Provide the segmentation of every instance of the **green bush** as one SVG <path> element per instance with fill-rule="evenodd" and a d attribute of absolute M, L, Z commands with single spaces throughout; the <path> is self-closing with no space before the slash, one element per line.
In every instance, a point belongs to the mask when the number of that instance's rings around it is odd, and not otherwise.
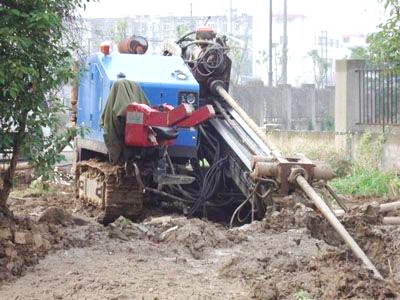
<path fill-rule="evenodd" d="M 330 184 L 338 194 L 367 196 L 379 197 L 394 196 L 398 195 L 400 190 L 400 180 L 396 174 L 388 172 L 382 172 L 376 169 L 365 169 L 354 170 L 347 176 L 331 180 Z"/>
<path fill-rule="evenodd" d="M 366 131 L 361 137 L 356 155 L 357 159 L 348 166 L 350 170 L 347 175 L 331 180 L 330 185 L 340 194 L 366 196 L 376 197 L 397 196 L 400 194 L 400 178 L 392 172 L 386 172 L 380 171 L 381 159 L 383 147 L 385 140 L 384 134 L 374 137 L 370 131 Z M 337 173 L 338 176 L 342 175 Z"/>

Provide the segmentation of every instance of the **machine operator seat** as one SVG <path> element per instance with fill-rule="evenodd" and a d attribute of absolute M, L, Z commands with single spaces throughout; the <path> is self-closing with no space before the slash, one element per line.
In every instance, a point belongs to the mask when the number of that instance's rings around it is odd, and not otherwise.
<path fill-rule="evenodd" d="M 162 141 L 160 142 L 165 141 L 175 139 L 178 137 L 178 131 L 174 128 L 169 127 L 153 126 L 152 128 L 156 135 L 157 140 Z"/>

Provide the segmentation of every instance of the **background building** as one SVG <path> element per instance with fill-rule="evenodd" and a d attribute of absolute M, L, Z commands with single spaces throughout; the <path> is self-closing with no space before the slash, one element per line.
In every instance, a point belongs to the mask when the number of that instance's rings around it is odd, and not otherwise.
<path fill-rule="evenodd" d="M 241 81 L 244 79 L 253 77 L 253 71 L 252 35 L 253 17 L 246 14 L 238 15 L 234 14 L 231 18 L 225 15 L 221 16 L 198 17 L 192 16 L 161 16 L 139 15 L 133 17 L 119 18 L 88 18 L 84 19 L 86 31 L 85 36 L 85 47 L 89 53 L 98 52 L 100 43 L 105 40 L 111 40 L 116 43 L 126 37 L 132 35 L 141 35 L 146 37 L 149 42 L 149 48 L 148 53 L 161 53 L 164 42 L 171 39 L 176 40 L 185 34 L 194 30 L 198 27 L 207 25 L 212 28 L 219 34 L 227 36 L 228 42 L 232 47 L 231 53 L 233 62 L 233 69 L 232 80 Z"/>
<path fill-rule="evenodd" d="M 219 34 L 226 35 L 232 48 L 231 55 L 233 63 L 232 80 L 238 83 L 244 83 L 255 80 L 262 80 L 264 84 L 268 82 L 268 52 L 269 28 L 265 26 L 265 17 L 262 23 L 253 24 L 253 16 L 246 14 L 237 14 L 235 10 L 231 10 L 226 15 L 208 16 L 176 16 L 172 15 L 164 16 L 139 15 L 122 18 L 88 18 L 84 19 L 86 31 L 84 40 L 86 41 L 85 46 L 89 53 L 98 51 L 100 43 L 105 40 L 111 40 L 117 42 L 127 36 L 136 34 L 146 36 L 149 41 L 149 53 L 160 53 L 164 42 L 170 39 L 175 40 L 198 27 L 206 25 L 211 27 Z M 293 86 L 300 86 L 304 84 L 314 84 L 318 87 L 333 85 L 335 76 L 334 67 L 335 60 L 350 57 L 351 47 L 365 46 L 365 35 L 358 33 L 340 34 L 317 26 L 307 18 L 306 14 L 297 14 L 293 13 L 287 15 L 287 38 L 288 42 L 287 83 Z M 274 85 L 281 84 L 282 62 L 283 28 L 284 17 L 282 13 L 275 13 L 273 17 L 273 48 L 272 65 L 273 81 Z M 253 30 L 257 26 L 257 31 Z"/>

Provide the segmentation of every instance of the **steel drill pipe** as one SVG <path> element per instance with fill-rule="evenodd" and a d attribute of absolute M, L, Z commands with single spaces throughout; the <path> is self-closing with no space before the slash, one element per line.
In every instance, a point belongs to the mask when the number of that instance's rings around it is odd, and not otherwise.
<path fill-rule="evenodd" d="M 300 175 L 296 177 L 296 181 L 303 190 L 320 210 L 339 234 L 350 247 L 358 258 L 359 257 L 364 263 L 374 274 L 377 279 L 383 280 L 382 276 L 362 250 L 338 220 L 334 214 L 325 203 L 318 195 L 303 176 Z M 266 145 L 270 145 L 270 141 L 268 141 L 265 134 L 259 127 L 237 103 L 227 92 L 224 88 L 222 84 L 216 82 L 214 86 L 215 91 L 240 115 L 249 126 Z"/>
<path fill-rule="evenodd" d="M 237 112 L 243 119 L 247 124 L 257 135 L 265 144 L 273 149 L 277 149 L 277 147 L 270 142 L 267 138 L 265 134 L 260 128 L 252 119 L 240 106 L 229 94 L 224 88 L 222 84 L 217 82 L 214 87 L 215 91 Z"/>
<path fill-rule="evenodd" d="M 361 259 L 368 269 L 372 271 L 376 279 L 384 280 L 382 276 L 364 252 L 354 240 L 327 205 L 315 191 L 312 187 L 303 176 L 300 175 L 296 177 L 296 182 L 312 201 L 325 217 L 351 249 L 356 256 Z"/>

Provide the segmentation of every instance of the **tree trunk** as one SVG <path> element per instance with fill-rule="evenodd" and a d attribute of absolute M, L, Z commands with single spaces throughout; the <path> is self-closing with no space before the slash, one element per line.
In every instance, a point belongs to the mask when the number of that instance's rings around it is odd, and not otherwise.
<path fill-rule="evenodd" d="M 8 198 L 13 186 L 13 181 L 20 153 L 20 147 L 24 137 L 25 133 L 27 113 L 26 112 L 23 116 L 21 124 L 17 132 L 15 140 L 13 146 L 12 156 L 8 167 L 2 175 L 1 174 L 3 183 L 0 189 L 0 217 L 3 213 L 3 215 L 8 216 L 12 216 L 12 214 L 8 208 L 7 203 Z"/>

